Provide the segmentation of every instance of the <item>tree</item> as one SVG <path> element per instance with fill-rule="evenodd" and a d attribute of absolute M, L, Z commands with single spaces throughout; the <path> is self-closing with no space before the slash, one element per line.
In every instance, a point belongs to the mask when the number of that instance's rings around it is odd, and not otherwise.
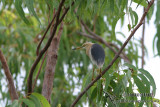
<path fill-rule="evenodd" d="M 1 0 L 0 23 L 1 29 L 0 36 L 0 41 L 1 47 L 0 51 L 1 69 L 0 76 L 1 82 L 1 100 L 5 105 L 16 106 L 24 105 L 40 107 L 40 105 L 51 106 L 55 107 L 60 106 L 65 107 L 78 105 L 82 106 L 87 103 L 91 106 L 103 106 L 107 105 L 112 106 L 141 106 L 145 105 L 149 106 L 153 106 L 154 103 L 146 101 L 155 100 L 153 96 L 156 92 L 156 85 L 153 78 L 149 72 L 143 69 L 144 61 L 144 53 L 146 53 L 144 43 L 144 32 L 141 40 L 137 40 L 137 42 L 130 40 L 141 25 L 145 29 L 146 21 L 148 25 L 154 10 L 157 11 L 155 23 L 157 28 L 157 33 L 153 42 L 153 44 L 157 44 L 158 55 L 160 55 L 159 40 L 159 30 L 160 10 L 159 1 L 135 0 L 128 1 L 124 0 L 45 0 L 41 1 L 35 0 L 14 0 L 16 1 L 9 0 L 7 1 Z M 91 80 L 92 68 L 91 70 L 92 65 L 89 59 L 83 51 L 72 51 L 72 48 L 81 45 L 87 41 L 95 42 L 102 45 L 105 50 L 106 56 L 105 63 L 103 69 L 102 75 L 95 73 L 96 77 L 93 81 Z M 123 32 L 116 32 L 115 29 L 118 21 L 121 21 L 121 26 L 128 26 L 128 30 L 130 31 L 130 35 L 124 35 Z M 142 94 L 140 103 L 134 102 L 139 98 L 133 94 L 135 94 L 134 86 L 136 86 L 139 93 L 146 93 L 150 94 L 147 98 Z M 137 8 L 144 7 L 144 12 L 140 18 L 132 6 L 133 3 L 137 5 Z M 126 40 L 124 43 L 117 37 L 121 35 Z M 142 66 L 138 65 L 139 58 L 142 58 Z M 141 49 L 143 53 L 141 57 L 137 49 Z M 124 25 L 124 20 L 129 20 L 128 25 Z M 153 9 L 156 5 L 157 10 Z M 7 78 L 8 82 L 4 79 Z M 123 100 L 126 103 L 122 103 Z M 126 101 L 132 101 L 130 103 Z"/>

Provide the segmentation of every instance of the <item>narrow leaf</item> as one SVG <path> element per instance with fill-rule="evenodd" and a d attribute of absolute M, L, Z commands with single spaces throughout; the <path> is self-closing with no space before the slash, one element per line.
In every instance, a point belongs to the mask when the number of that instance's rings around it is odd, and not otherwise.
<path fill-rule="evenodd" d="M 136 26 L 138 22 L 138 16 L 136 12 L 134 11 L 132 11 L 133 15 L 135 19 L 134 22 L 134 26 L 133 24 L 132 28 Z"/>
<path fill-rule="evenodd" d="M 26 4 L 28 9 L 30 13 L 32 13 L 39 23 L 40 23 L 40 21 L 35 11 L 34 10 L 33 3 L 35 2 L 32 0 L 26 0 Z"/>
<path fill-rule="evenodd" d="M 45 97 L 38 93 L 33 93 L 31 94 L 38 98 L 41 102 L 43 106 L 44 107 L 51 107 L 49 103 Z"/>
<path fill-rule="evenodd" d="M 149 79 L 153 89 L 153 93 L 155 96 L 156 90 L 156 85 L 154 80 L 151 74 L 147 71 L 143 69 L 138 69 L 138 71 L 139 71 Z"/>
<path fill-rule="evenodd" d="M 123 66 L 126 66 L 133 69 L 135 71 L 137 71 L 137 68 L 135 66 L 128 63 L 124 63 L 126 64 L 123 64 Z"/>
<path fill-rule="evenodd" d="M 145 87 L 141 80 L 136 76 L 133 76 L 134 81 L 136 85 L 137 86 L 139 91 L 141 92 L 139 93 L 145 93 L 146 91 L 145 92 Z"/>
<path fill-rule="evenodd" d="M 18 13 L 23 20 L 26 24 L 29 24 L 29 22 L 25 16 L 25 14 L 23 10 L 21 4 L 22 6 L 22 0 L 15 0 L 15 7 Z"/>
<path fill-rule="evenodd" d="M 30 99 L 35 103 L 35 107 L 42 107 L 41 103 L 39 99 L 33 95 L 30 95 Z"/>
<path fill-rule="evenodd" d="M 142 82 L 147 86 L 145 86 L 148 93 L 150 93 L 150 84 L 146 77 L 142 74 L 138 74 L 138 75 L 142 80 Z"/>
<path fill-rule="evenodd" d="M 31 100 L 27 99 L 23 99 L 20 101 L 23 101 L 27 106 L 31 107 L 35 107 L 35 105 Z"/>

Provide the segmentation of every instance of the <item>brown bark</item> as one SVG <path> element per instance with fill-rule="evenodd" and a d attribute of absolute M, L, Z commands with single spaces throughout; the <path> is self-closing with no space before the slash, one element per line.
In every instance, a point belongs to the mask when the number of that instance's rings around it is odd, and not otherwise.
<path fill-rule="evenodd" d="M 63 22 L 61 25 L 58 33 L 57 36 L 54 37 L 48 50 L 47 59 L 46 69 L 45 72 L 43 84 L 42 91 L 43 97 L 44 95 L 46 99 L 50 102 L 51 93 L 52 93 L 53 84 L 55 69 L 57 61 L 57 57 L 58 57 L 57 53 L 58 53 L 59 44 L 63 28 Z"/>
<path fill-rule="evenodd" d="M 12 101 L 18 99 L 18 95 L 15 88 L 12 76 L 9 69 L 8 65 L 4 56 L 1 50 L 0 51 L 0 58 L 4 71 L 7 78 L 8 82 L 9 91 L 11 98 Z"/>
<path fill-rule="evenodd" d="M 144 68 L 144 58 L 145 54 L 144 49 L 144 41 L 145 29 L 145 19 L 144 17 L 143 24 L 142 35 L 141 42 L 142 54 L 142 66 L 140 67 Z M 144 7 L 144 11 L 145 13 L 145 9 Z"/>
<path fill-rule="evenodd" d="M 32 84 L 32 80 L 34 72 L 35 69 L 41 59 L 43 55 L 47 50 L 48 49 L 55 34 L 57 30 L 58 25 L 60 24 L 66 15 L 68 11 L 70 8 L 70 6 L 67 8 L 65 10 L 61 17 L 60 18 L 60 13 L 62 9 L 63 3 L 64 5 L 65 0 L 62 0 L 59 5 L 59 7 L 56 13 L 56 19 L 53 30 L 52 35 L 51 34 L 46 44 L 43 49 L 39 52 L 39 50 L 37 50 L 38 55 L 36 59 L 32 65 L 32 67 L 31 67 L 27 81 L 28 91 L 27 95 L 29 96 L 32 92 L 32 86 L 33 88 Z M 71 5 L 71 6 L 74 5 L 74 0 Z M 49 28 L 46 29 L 48 29 L 47 31 L 48 33 Z"/>

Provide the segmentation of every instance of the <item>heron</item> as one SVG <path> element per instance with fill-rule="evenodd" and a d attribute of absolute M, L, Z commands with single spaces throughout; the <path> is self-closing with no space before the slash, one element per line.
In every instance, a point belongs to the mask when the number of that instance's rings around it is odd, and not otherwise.
<path fill-rule="evenodd" d="M 105 56 L 105 52 L 101 45 L 100 45 L 96 43 L 87 42 L 85 43 L 81 46 L 76 48 L 73 48 L 73 50 L 77 50 L 85 48 L 86 49 L 86 53 L 89 57 L 92 63 L 93 63 L 93 67 L 92 80 L 94 79 L 94 66 L 95 64 L 100 72 L 101 76 L 102 76 L 101 70 L 104 64 Z"/>

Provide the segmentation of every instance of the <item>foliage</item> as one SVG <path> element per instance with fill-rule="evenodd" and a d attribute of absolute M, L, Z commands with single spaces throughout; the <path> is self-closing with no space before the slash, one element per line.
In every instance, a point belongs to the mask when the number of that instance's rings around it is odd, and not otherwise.
<path fill-rule="evenodd" d="M 114 32 L 118 21 L 121 21 L 121 26 L 127 26 L 123 24 L 125 20 L 132 20 L 128 25 L 128 29 L 131 30 L 137 25 L 139 18 L 137 14 L 135 8 L 145 7 L 147 6 L 146 0 L 131 0 L 131 2 L 126 0 L 65 0 L 65 7 L 70 6 L 70 10 L 64 20 L 64 28 L 58 53 L 58 61 L 56 67 L 55 77 L 53 83 L 53 90 L 50 103 L 52 107 L 60 106 L 64 107 L 68 107 L 76 97 L 80 90 L 82 90 L 91 82 L 92 66 L 90 61 L 84 51 L 72 51 L 73 47 L 79 46 L 86 41 L 97 42 L 97 41 L 80 36 L 77 32 L 82 31 L 81 25 L 79 19 L 82 19 L 87 25 L 95 33 L 99 35 L 106 41 L 109 43 L 114 43 L 119 49 L 124 42 L 118 37 L 122 36 L 125 40 L 128 35 L 124 35 L 123 32 Z M 24 96 L 27 86 L 27 79 L 29 71 L 36 57 L 36 48 L 49 22 L 52 18 L 54 9 L 57 10 L 60 0 L 2 0 L 0 6 L 1 6 L 0 11 L 0 47 L 6 57 L 12 75 L 18 91 Z M 87 92 L 78 103 L 79 107 L 87 103 L 91 106 L 104 106 L 107 104 L 111 106 L 114 104 L 108 97 L 106 97 L 103 91 L 108 92 L 111 96 L 115 96 L 114 100 L 138 100 L 136 96 L 132 97 L 124 96 L 124 94 L 131 93 L 135 93 L 134 85 L 139 93 L 152 93 L 156 94 L 156 86 L 153 78 L 147 70 L 139 69 L 138 63 L 141 56 L 139 55 L 138 51 L 140 48 L 141 41 L 135 39 L 134 41 L 130 41 L 124 51 L 130 62 L 130 63 L 124 64 L 124 60 L 119 58 L 109 71 L 93 86 Z M 0 72 L 0 93 L 0 100 L 5 101 L 5 105 L 11 105 L 12 106 L 21 104 L 23 101 L 27 106 L 33 105 L 37 106 L 42 104 L 44 99 L 42 96 L 36 93 L 41 93 L 42 86 L 45 68 L 45 64 L 44 64 L 34 91 L 37 92 L 32 94 L 29 99 L 21 98 L 15 101 L 11 104 L 10 98 L 7 90 L 7 85 L 5 81 L 5 77 L 4 73 Z M 157 1 L 155 6 L 157 7 L 156 18 L 155 22 L 157 29 L 157 33 L 155 36 L 155 41 L 152 43 L 157 45 L 158 55 L 160 55 L 159 45 L 160 43 L 160 23 L 159 25 L 160 10 L 159 1 Z M 111 62 L 115 54 L 109 49 L 105 45 L 101 44 L 105 50 L 106 56 L 104 68 Z M 148 12 L 147 18 L 148 22 L 153 14 L 154 8 L 151 9 L 153 10 Z M 40 67 L 40 63 L 36 68 L 33 80 L 34 80 Z M 127 106 L 134 106 L 139 104 L 138 103 L 126 103 L 124 104 Z M 142 95 L 141 100 L 152 100 L 152 97 L 143 97 Z M 47 36 L 42 44 L 41 48 L 44 46 L 48 38 Z M 132 3 L 136 3 L 138 5 L 134 8 L 132 8 Z M 124 103 L 116 103 L 121 107 Z M 75 5 L 71 6 L 72 1 L 75 1 Z M 140 107 L 142 107 L 144 103 L 139 103 Z M 145 103 L 148 107 L 152 103 Z M 2 67 L 0 64 L 0 69 L 2 71 Z M 115 51 L 119 51 L 116 47 Z M 127 19 L 128 15 L 130 19 Z"/>
<path fill-rule="evenodd" d="M 48 101 L 47 102 L 47 98 L 46 100 L 45 97 L 38 93 L 33 93 L 28 97 L 30 98 L 21 98 L 17 100 L 13 100 L 15 101 L 10 105 L 6 107 L 19 107 L 24 106 L 25 103 L 28 107 L 45 107 L 43 106 L 47 107 L 51 107 Z"/>

